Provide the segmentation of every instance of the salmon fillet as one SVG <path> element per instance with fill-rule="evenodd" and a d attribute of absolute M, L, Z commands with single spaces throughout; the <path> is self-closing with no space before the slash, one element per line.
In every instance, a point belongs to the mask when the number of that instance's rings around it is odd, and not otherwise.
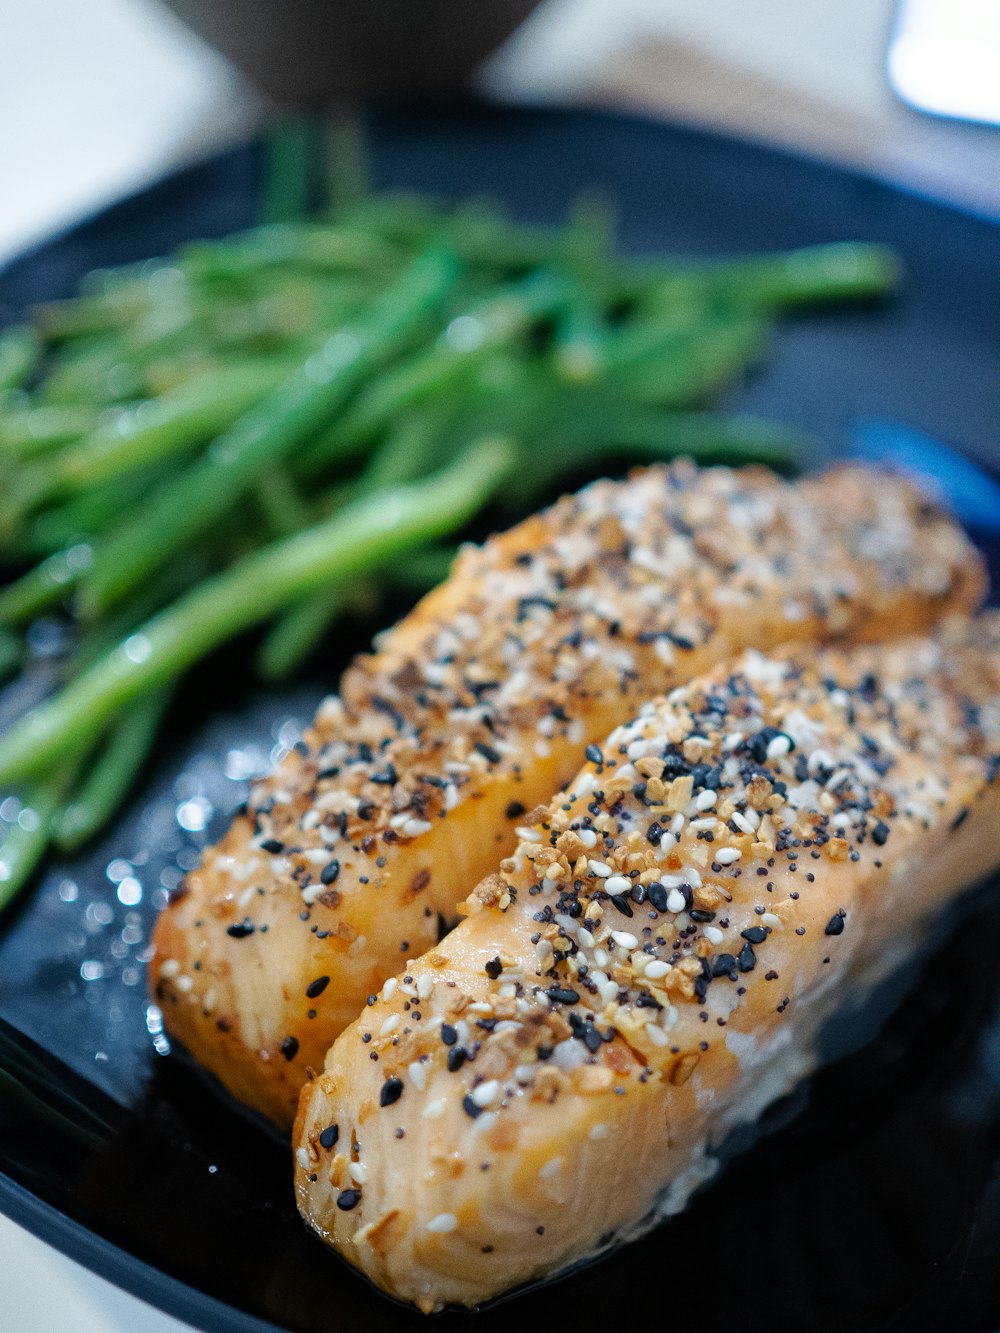
<path fill-rule="evenodd" d="M 811 1068 L 817 1029 L 835 1007 L 914 947 L 929 916 L 1000 863 L 1000 614 L 951 625 L 942 636 L 869 647 L 749 653 L 649 704 L 594 751 L 567 791 L 534 816 L 512 856 L 470 896 L 469 917 L 431 952 L 408 963 L 333 1046 L 321 1076 L 304 1088 L 296 1131 L 295 1183 L 300 1209 L 319 1235 L 386 1291 L 430 1311 L 452 1302 L 473 1305 L 578 1262 L 680 1210 L 716 1166 L 715 1151 L 734 1126 L 753 1119 Z"/>
<path fill-rule="evenodd" d="M 790 484 L 759 468 L 739 471 L 678 465 L 639 471 L 623 482 L 599 482 L 458 558 L 452 576 L 346 671 L 339 697 L 326 700 L 303 744 L 252 790 L 248 806 L 185 882 L 157 924 L 150 980 L 168 1031 L 237 1096 L 282 1126 L 290 1125 L 306 1071 L 320 1068 L 328 1046 L 403 959 L 426 951 L 473 884 L 512 849 L 525 811 L 550 797 L 575 772 L 582 746 L 604 736 L 646 700 L 745 647 L 836 636 L 871 638 L 926 629 L 945 611 L 974 609 L 984 591 L 980 560 L 957 528 L 900 478 L 848 467 Z"/>

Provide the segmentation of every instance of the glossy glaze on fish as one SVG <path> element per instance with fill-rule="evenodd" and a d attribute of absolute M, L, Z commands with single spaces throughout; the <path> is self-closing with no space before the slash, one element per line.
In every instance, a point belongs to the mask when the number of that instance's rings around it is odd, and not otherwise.
<path fill-rule="evenodd" d="M 816 1029 L 838 1005 L 912 948 L 930 916 L 1000 863 L 1000 615 L 950 623 L 939 637 L 848 649 L 792 647 L 772 655 L 750 652 L 643 707 L 636 719 L 595 748 L 566 792 L 532 815 L 515 851 L 469 898 L 469 917 L 432 951 L 408 963 L 333 1046 L 322 1074 L 304 1089 L 296 1131 L 296 1187 L 300 1209 L 321 1236 L 385 1290 L 430 1311 L 452 1302 L 473 1305 L 583 1259 L 679 1210 L 716 1167 L 714 1152 L 733 1126 L 753 1119 L 811 1068 Z"/>
<path fill-rule="evenodd" d="M 429 949 L 469 888 L 511 851 L 525 811 L 545 800 L 576 771 L 582 749 L 634 714 L 641 703 L 749 645 L 766 648 L 790 639 L 885 636 L 925 629 L 947 611 L 974 609 L 982 596 L 980 560 L 959 530 L 904 480 L 852 467 L 790 484 L 762 470 L 699 469 L 679 464 L 642 470 L 623 482 L 599 482 L 459 557 L 452 576 L 345 673 L 339 697 L 326 700 L 302 745 L 252 791 L 247 809 L 189 877 L 158 923 L 150 978 L 168 1030 L 237 1096 L 281 1125 L 289 1125 L 306 1071 L 319 1068 L 330 1043 L 404 959 Z"/>

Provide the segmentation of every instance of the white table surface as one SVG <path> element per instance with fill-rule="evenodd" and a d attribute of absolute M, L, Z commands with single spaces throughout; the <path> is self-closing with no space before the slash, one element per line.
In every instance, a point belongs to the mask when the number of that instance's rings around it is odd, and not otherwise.
<path fill-rule="evenodd" d="M 893 100 L 883 76 L 885 42 L 891 16 L 891 0 L 686 0 L 549 0 L 534 18 L 491 63 L 481 78 L 489 92 L 514 100 L 608 100 L 744 129 L 762 137 L 814 149 L 968 202 L 1000 208 L 1000 135 L 924 120 Z M 149 0 L 0 0 L 0 260 L 174 167 L 246 135 L 261 114 L 261 101 L 234 71 Z M 0 1216 L 0 1329 L 14 1333 L 183 1333 L 184 1326 L 99 1279 Z"/>

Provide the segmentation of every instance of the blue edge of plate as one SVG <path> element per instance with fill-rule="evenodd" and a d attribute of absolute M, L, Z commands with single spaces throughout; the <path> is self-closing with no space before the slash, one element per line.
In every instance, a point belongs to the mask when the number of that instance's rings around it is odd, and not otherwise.
<path fill-rule="evenodd" d="M 25 1229 L 101 1277 L 176 1318 L 208 1333 L 286 1333 L 281 1327 L 224 1303 L 143 1261 L 100 1236 L 0 1172 L 0 1210 Z M 665 146 L 684 141 L 689 149 L 712 148 L 717 152 L 776 164 L 782 161 L 819 179 L 849 181 L 928 206 L 946 227 L 948 218 L 973 220 L 1000 231 L 1000 219 L 986 217 L 909 189 L 802 155 L 706 131 L 615 112 L 529 108 L 506 110 L 462 103 L 451 110 L 434 110 L 432 116 L 455 114 L 494 117 L 499 124 L 519 122 L 523 130 L 554 120 L 577 122 L 581 130 L 613 124 L 633 135 L 659 137 Z M 936 481 L 941 497 L 978 533 L 994 538 L 1000 528 L 1000 486 L 984 469 L 940 440 L 892 420 L 864 419 L 857 422 L 847 450 L 855 456 L 881 462 L 892 461 Z M 81 237 L 152 191 L 188 187 L 215 164 L 253 150 L 241 147 L 177 173 L 84 220 L 0 269 L 0 283 L 21 265 L 34 265 L 46 250 Z M 65 282 L 65 274 L 56 274 L 56 286 Z M 420 113 L 413 117 L 419 130 Z M 76 254 L 69 262 L 76 269 Z"/>

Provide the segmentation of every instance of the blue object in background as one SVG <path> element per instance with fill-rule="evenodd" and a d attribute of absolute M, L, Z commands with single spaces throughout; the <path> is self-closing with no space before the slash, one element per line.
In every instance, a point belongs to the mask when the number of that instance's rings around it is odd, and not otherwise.
<path fill-rule="evenodd" d="M 890 420 L 871 419 L 857 423 L 852 436 L 850 452 L 854 458 L 885 465 L 913 474 L 968 527 L 991 537 L 1000 537 L 1000 483 L 981 467 L 959 451 L 918 430 Z"/>

